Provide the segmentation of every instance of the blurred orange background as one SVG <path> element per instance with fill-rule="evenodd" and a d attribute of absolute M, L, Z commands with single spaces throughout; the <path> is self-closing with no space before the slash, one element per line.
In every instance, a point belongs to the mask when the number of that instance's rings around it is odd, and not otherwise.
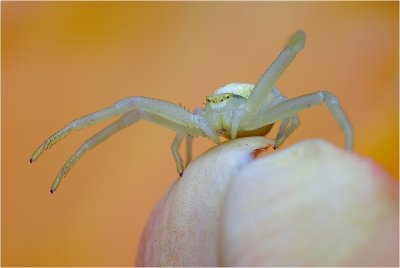
<path fill-rule="evenodd" d="M 201 105 L 216 88 L 231 82 L 255 82 L 278 54 L 289 36 L 297 29 L 303 29 L 307 34 L 306 46 L 276 85 L 287 97 L 294 97 L 322 89 L 333 92 L 341 101 L 355 129 L 355 152 L 378 162 L 394 176 L 398 178 L 398 2 L 392 2 L 314 2 L 203 2 L 148 2 L 91 2 L 2 2 L 2 266 L 129 266 L 134 264 L 136 249 L 143 227 L 153 207 L 177 176 L 170 146 L 175 134 L 171 130 L 143 121 L 119 133 L 83 157 L 66 178 L 53 196 L 49 192 L 49 188 L 59 169 L 80 144 L 111 121 L 74 133 L 31 165 L 28 159 L 42 141 L 72 120 L 112 104 L 123 97 L 141 95 L 180 103 L 191 110 Z M 301 126 L 286 142 L 283 148 L 305 139 L 322 138 L 340 146 L 344 145 L 344 136 L 326 107 L 322 106 L 300 113 Z M 194 141 L 195 156 L 215 145 L 206 139 L 200 138 Z"/>

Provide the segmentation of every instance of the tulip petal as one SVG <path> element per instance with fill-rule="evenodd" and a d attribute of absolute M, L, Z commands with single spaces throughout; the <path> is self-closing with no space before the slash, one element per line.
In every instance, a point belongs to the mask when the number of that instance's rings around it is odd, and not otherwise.
<path fill-rule="evenodd" d="M 138 250 L 136 266 L 218 266 L 218 236 L 221 217 L 221 211 L 225 194 L 233 177 L 237 174 L 239 170 L 253 160 L 252 152 L 275 143 L 262 137 L 253 137 L 228 141 L 211 149 L 191 163 L 185 171 L 184 175 L 173 184 L 153 211 L 142 235 Z"/>
<path fill-rule="evenodd" d="M 230 266 L 398 266 L 398 181 L 392 178 L 371 160 L 353 154 L 322 141 L 312 140 L 301 143 L 250 163 L 237 174 L 226 196 L 221 231 L 221 253 L 223 265 Z"/>

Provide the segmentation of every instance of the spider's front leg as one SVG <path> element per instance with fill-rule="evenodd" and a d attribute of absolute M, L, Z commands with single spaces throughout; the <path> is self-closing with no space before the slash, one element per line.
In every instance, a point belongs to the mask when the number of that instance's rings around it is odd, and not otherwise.
<path fill-rule="evenodd" d="M 62 178 L 66 176 L 71 169 L 84 154 L 89 150 L 95 148 L 99 144 L 111 137 L 113 135 L 125 128 L 133 124 L 140 119 L 140 113 L 136 110 L 125 113 L 120 119 L 112 123 L 84 142 L 74 153 L 68 160 L 61 169 L 57 175 L 51 187 L 50 192 L 52 193 L 56 190 L 62 179 Z"/>
<path fill-rule="evenodd" d="M 62 179 L 69 171 L 72 167 L 88 150 L 93 148 L 127 126 L 131 125 L 139 119 L 145 119 L 172 129 L 180 133 L 185 133 L 192 136 L 197 136 L 201 135 L 211 138 L 214 142 L 219 143 L 219 138 L 206 119 L 200 115 L 190 113 L 179 106 L 165 101 L 142 97 L 131 97 L 120 100 L 112 106 L 89 115 L 73 121 L 46 140 L 34 153 L 30 161 L 32 162 L 38 158 L 44 150 L 48 149 L 63 138 L 73 130 L 80 129 L 119 114 L 123 114 L 120 119 L 106 127 L 84 143 L 70 158 L 65 164 L 58 174 L 51 189 L 51 193 L 55 191 Z M 175 143 L 180 143 L 179 138 Z"/>
<path fill-rule="evenodd" d="M 233 140 L 236 137 L 238 129 L 242 125 L 241 121 L 245 122 L 257 115 L 262 106 L 269 105 L 274 101 L 273 96 L 271 93 L 276 82 L 294 59 L 298 53 L 304 48 L 305 40 L 305 33 L 302 31 L 298 31 L 290 37 L 288 42 L 279 55 L 264 73 L 256 84 L 249 97 L 247 102 L 240 106 L 236 111 L 233 117 L 231 131 L 231 136 Z"/>
<path fill-rule="evenodd" d="M 91 114 L 85 116 L 78 119 L 74 120 L 51 136 L 41 144 L 33 154 L 30 160 L 31 163 L 37 160 L 44 151 L 50 149 L 54 145 L 71 133 L 73 130 L 77 130 L 93 125 L 97 123 L 105 120 L 117 115 L 123 114 L 125 111 L 120 110 L 118 105 L 111 106 Z"/>

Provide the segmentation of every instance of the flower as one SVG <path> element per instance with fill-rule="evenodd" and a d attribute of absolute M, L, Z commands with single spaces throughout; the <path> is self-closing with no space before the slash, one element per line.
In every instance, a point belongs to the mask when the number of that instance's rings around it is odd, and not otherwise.
<path fill-rule="evenodd" d="M 398 181 L 392 178 L 373 161 L 319 140 L 305 141 L 262 158 L 255 158 L 255 151 L 272 145 L 273 141 L 260 137 L 250 137 L 228 141 L 211 149 L 189 165 L 183 176 L 173 184 L 155 208 L 144 230 L 139 246 L 136 264 L 140 266 L 389 266 L 398 265 Z"/>

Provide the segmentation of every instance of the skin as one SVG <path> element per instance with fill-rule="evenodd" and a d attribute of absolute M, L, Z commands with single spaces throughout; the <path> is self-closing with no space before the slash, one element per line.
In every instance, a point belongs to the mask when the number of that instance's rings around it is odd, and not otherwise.
<path fill-rule="evenodd" d="M 264 73 L 256 84 L 232 83 L 217 89 L 212 96 L 207 97 L 207 103 L 204 109 L 197 108 L 193 114 L 178 105 L 166 101 L 144 97 L 128 97 L 117 102 L 111 106 L 73 121 L 46 140 L 42 144 L 33 154 L 30 160 L 31 163 L 38 159 L 42 153 L 50 148 L 73 131 L 92 125 L 115 116 L 120 115 L 119 119 L 105 128 L 83 143 L 61 169 L 54 181 L 50 190 L 51 194 L 56 190 L 64 176 L 69 172 L 74 165 L 88 150 L 92 149 L 116 133 L 142 119 L 147 120 L 171 129 L 177 132 L 171 147 L 178 173 L 182 176 L 184 169 L 184 164 L 179 152 L 179 148 L 186 135 L 190 147 L 192 137 L 202 136 L 209 138 L 215 143 L 220 144 L 219 136 L 234 139 L 238 137 L 263 136 L 267 134 L 275 122 L 282 121 L 281 125 L 274 144 L 276 150 L 299 125 L 298 112 L 320 104 L 325 103 L 345 134 L 345 145 L 347 150 L 352 150 L 353 144 L 353 130 L 351 124 L 337 98 L 331 92 L 321 91 L 290 99 L 285 98 L 274 85 L 299 52 L 304 48 L 305 40 L 305 32 L 299 31 L 292 35 L 280 54 Z M 187 151 L 187 160 L 191 159 L 191 147 Z"/>

